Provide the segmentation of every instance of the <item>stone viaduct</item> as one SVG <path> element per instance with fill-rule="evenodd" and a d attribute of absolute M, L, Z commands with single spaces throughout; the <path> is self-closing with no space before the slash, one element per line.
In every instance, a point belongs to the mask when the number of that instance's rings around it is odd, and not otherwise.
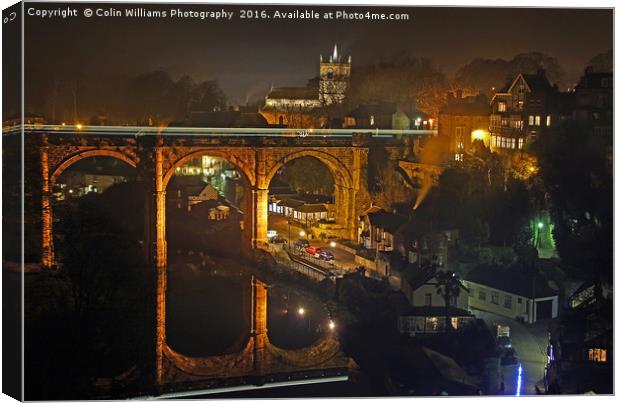
<path fill-rule="evenodd" d="M 391 135 L 378 136 L 367 133 L 355 133 L 326 135 L 289 132 L 283 131 L 277 134 L 219 129 L 197 129 L 106 127 L 31 126 L 25 130 L 26 138 L 36 139 L 41 187 L 41 206 L 42 240 L 41 262 L 43 268 L 55 268 L 53 236 L 52 188 L 63 171 L 81 159 L 97 156 L 117 158 L 136 168 L 139 180 L 144 184 L 145 206 L 145 259 L 153 271 L 154 304 L 152 319 L 156 330 L 151 346 L 155 353 L 153 362 L 156 384 L 162 385 L 176 378 L 219 376 L 215 368 L 233 365 L 240 374 L 263 373 L 265 362 L 272 366 L 277 362 L 285 369 L 329 362 L 338 346 L 334 339 L 323 341 L 311 351 L 285 352 L 271 345 L 266 336 L 264 290 L 257 281 L 253 286 L 255 300 L 252 337 L 243 351 L 236 355 L 204 359 L 184 357 L 172 350 L 166 343 L 166 311 L 167 257 L 166 228 L 166 188 L 176 169 L 193 159 L 205 155 L 226 159 L 242 174 L 245 188 L 245 202 L 242 229 L 244 250 L 250 252 L 265 245 L 267 240 L 268 202 L 268 190 L 271 179 L 287 162 L 303 157 L 315 157 L 328 167 L 334 178 L 337 223 L 344 227 L 350 239 L 357 237 L 357 215 L 369 206 L 370 199 L 365 182 L 370 142 L 381 142 L 395 155 L 400 155 L 404 141 Z M 428 134 L 418 131 L 407 138 Z"/>

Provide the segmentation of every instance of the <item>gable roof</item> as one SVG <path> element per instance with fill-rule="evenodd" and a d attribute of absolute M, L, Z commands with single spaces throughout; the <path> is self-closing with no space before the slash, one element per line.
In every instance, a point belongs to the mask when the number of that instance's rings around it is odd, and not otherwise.
<path fill-rule="evenodd" d="M 507 268 L 494 265 L 479 265 L 471 270 L 465 277 L 465 280 L 471 282 L 500 290 L 525 297 L 531 299 L 535 291 L 535 298 L 541 298 L 557 296 L 558 292 L 550 288 L 546 280 L 539 274 L 535 275 L 533 280 L 531 276 L 527 275 L 521 267 L 515 265 Z"/>
<path fill-rule="evenodd" d="M 293 208 L 297 208 L 303 205 L 304 203 L 303 201 L 292 199 L 284 199 L 276 203 L 280 206 Z"/>
<path fill-rule="evenodd" d="M 378 210 L 380 211 L 372 212 L 368 213 L 367 216 L 371 225 L 381 228 L 386 231 L 393 234 L 406 222 L 406 218 L 402 216 L 396 214 L 390 213 L 384 210 Z"/>
<path fill-rule="evenodd" d="M 217 200 L 219 197 L 219 192 L 216 188 L 215 189 L 211 183 L 208 183 L 202 190 L 198 196 L 194 196 L 202 199 L 213 200 Z M 191 195 L 190 198 L 192 197 Z"/>
<path fill-rule="evenodd" d="M 299 212 L 306 213 L 327 212 L 327 207 L 323 204 L 304 204 L 295 209 Z"/>
<path fill-rule="evenodd" d="M 553 88 L 549 82 L 544 71 L 545 70 L 540 70 L 534 74 L 526 74 L 520 73 L 512 82 L 506 91 L 499 91 L 502 92 L 511 92 L 516 83 L 522 78 L 528 88 L 530 92 L 544 92 L 549 91 Z"/>
<path fill-rule="evenodd" d="M 415 291 L 417 289 L 427 283 L 435 277 L 437 270 L 434 266 L 430 265 L 427 267 L 421 267 L 408 270 L 405 275 L 407 281 L 411 287 L 411 289 Z"/>
<path fill-rule="evenodd" d="M 613 92 L 613 86 L 603 87 L 603 79 L 613 79 L 613 73 L 609 72 L 600 72 L 596 73 L 587 71 L 581 78 L 575 89 L 605 89 Z"/>

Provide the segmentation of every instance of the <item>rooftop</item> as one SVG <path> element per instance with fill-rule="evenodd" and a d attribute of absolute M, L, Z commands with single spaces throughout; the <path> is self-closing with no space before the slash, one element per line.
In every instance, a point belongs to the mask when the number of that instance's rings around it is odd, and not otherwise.
<path fill-rule="evenodd" d="M 369 220 L 371 225 L 381 228 L 388 232 L 393 234 L 406 222 L 406 218 L 402 216 L 396 214 L 390 213 L 384 210 L 378 210 L 380 211 L 372 212 L 368 213 L 367 216 Z"/>
<path fill-rule="evenodd" d="M 193 126 L 212 127 L 246 128 L 259 127 L 268 127 L 268 123 L 262 115 L 258 113 L 248 113 L 237 111 L 222 111 L 218 112 L 192 112 L 189 121 L 189 125 Z"/>
<path fill-rule="evenodd" d="M 550 288 L 547 282 L 541 275 L 537 274 L 534 281 L 532 277 L 525 273 L 523 268 L 515 265 L 507 268 L 494 265 L 479 265 L 471 270 L 465 277 L 466 281 L 472 282 L 525 297 L 531 299 L 535 292 L 535 298 L 541 298 L 557 296 L 558 292 Z"/>
<path fill-rule="evenodd" d="M 299 212 L 306 213 L 327 212 L 327 209 L 324 204 L 304 204 L 295 209 Z"/>
<path fill-rule="evenodd" d="M 400 315 L 401 316 L 440 317 L 446 315 L 446 308 L 443 306 L 417 306 L 412 308 L 406 312 Z M 450 306 L 448 312 L 448 316 L 473 317 L 474 315 L 465 310 Z"/>
<path fill-rule="evenodd" d="M 268 99 L 291 99 L 318 100 L 318 92 L 316 88 L 308 87 L 272 87 L 267 96 Z"/>

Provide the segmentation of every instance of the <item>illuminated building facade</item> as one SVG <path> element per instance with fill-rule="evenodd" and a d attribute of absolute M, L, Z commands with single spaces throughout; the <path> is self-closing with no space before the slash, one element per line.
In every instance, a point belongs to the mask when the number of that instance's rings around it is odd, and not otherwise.
<path fill-rule="evenodd" d="M 462 91 L 458 90 L 456 94 L 450 93 L 448 94 L 445 106 L 439 111 L 438 130 L 438 136 L 442 137 L 448 140 L 449 144 L 449 159 L 457 161 L 463 161 L 464 154 L 469 150 L 472 144 L 473 140 L 480 138 L 488 147 L 488 133 L 490 109 L 487 98 L 481 95 L 464 97 L 462 95 Z"/>
<path fill-rule="evenodd" d="M 326 62 L 320 54 L 318 86 L 311 83 L 304 87 L 280 87 L 272 86 L 265 98 L 265 102 L 259 111 L 269 124 L 296 127 L 314 128 L 323 126 L 326 119 L 319 111 L 320 108 L 335 104 L 339 104 L 344 101 L 349 85 L 351 70 L 351 56 L 345 61 L 338 51 L 336 44 L 333 51 Z"/>

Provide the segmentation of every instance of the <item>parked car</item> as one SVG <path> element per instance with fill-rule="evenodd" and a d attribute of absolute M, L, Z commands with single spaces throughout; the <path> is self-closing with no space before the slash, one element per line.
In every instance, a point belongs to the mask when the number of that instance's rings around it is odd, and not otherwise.
<path fill-rule="evenodd" d="M 307 253 L 312 255 L 316 257 L 319 257 L 322 251 L 320 247 L 318 246 L 309 246 L 305 248 L 305 250 Z"/>
<path fill-rule="evenodd" d="M 283 244 L 287 243 L 287 239 L 281 236 L 275 236 L 271 238 L 268 240 L 272 243 L 277 244 Z"/>
<path fill-rule="evenodd" d="M 334 260 L 334 255 L 329 251 L 321 251 L 319 255 L 319 258 L 326 261 L 330 261 Z"/>
<path fill-rule="evenodd" d="M 510 337 L 508 336 L 498 336 L 497 339 L 497 346 L 503 349 L 508 349 L 512 347 L 512 342 Z"/>
<path fill-rule="evenodd" d="M 516 365 L 520 362 L 515 354 L 515 350 L 509 347 L 501 358 L 501 365 L 504 366 Z"/>
<path fill-rule="evenodd" d="M 305 239 L 298 239 L 294 244 L 297 249 L 304 249 L 310 246 L 309 241 Z"/>

